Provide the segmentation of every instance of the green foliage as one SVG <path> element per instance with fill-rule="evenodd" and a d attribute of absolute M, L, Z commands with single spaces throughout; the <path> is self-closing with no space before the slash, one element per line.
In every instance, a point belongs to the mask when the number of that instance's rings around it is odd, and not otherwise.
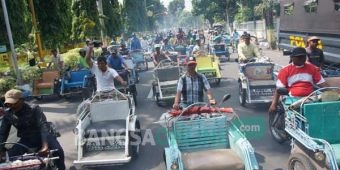
<path fill-rule="evenodd" d="M 47 48 L 53 48 L 57 47 L 61 44 L 69 39 L 71 32 L 71 24 L 72 20 L 70 6 L 70 0 L 55 0 L 51 1 L 41 0 L 33 0 L 34 3 L 37 20 L 39 24 L 38 26 L 39 32 L 40 30 L 43 45 Z"/>
<path fill-rule="evenodd" d="M 7 91 L 13 88 L 16 84 L 16 80 L 12 77 L 2 77 L 4 78 L 0 78 L 0 96 L 3 96 L 6 92 Z"/>
<path fill-rule="evenodd" d="M 195 24 L 199 25 L 203 25 L 204 21 L 203 16 L 193 16 L 191 12 L 184 11 L 182 12 L 181 13 L 179 17 L 178 24 L 181 27 L 193 27 L 197 25 Z"/>
<path fill-rule="evenodd" d="M 28 10 L 28 5 L 26 0 L 12 0 L 10 1 L 6 1 L 7 10 L 13 36 L 13 39 L 14 43 L 20 44 L 25 42 L 28 41 L 28 35 L 31 29 L 31 25 L 30 14 Z M 0 20 L 0 39 L 1 45 L 6 43 L 8 50 L 9 48 L 9 44 L 5 22 L 4 18 L 2 5 L 0 5 L 0 13 L 1 11 Z"/>
<path fill-rule="evenodd" d="M 156 22 L 161 23 L 162 23 L 164 19 L 164 15 L 167 10 L 164 6 L 160 1 L 161 0 L 146 0 L 146 10 L 150 12 L 151 12 L 152 15 L 151 16 L 147 16 L 147 22 L 146 20 L 147 30 L 151 31 L 150 30 L 156 29 Z"/>
<path fill-rule="evenodd" d="M 103 6 L 103 14 L 105 15 L 104 22 L 106 33 L 109 37 L 113 38 L 119 35 L 123 26 L 122 21 L 121 14 L 121 10 L 118 0 L 102 0 Z"/>
<path fill-rule="evenodd" d="M 193 10 L 193 14 L 197 16 L 199 15 L 203 15 L 205 19 L 207 19 L 211 25 L 216 22 L 215 21 L 215 20 L 220 21 L 226 21 L 226 14 L 228 11 L 228 15 L 231 19 L 236 13 L 237 9 L 236 0 L 228 0 L 224 1 L 218 0 L 207 1 L 199 0 L 192 0 Z"/>
<path fill-rule="evenodd" d="M 77 64 L 78 64 L 78 60 L 80 56 L 79 54 L 79 50 L 82 48 L 74 48 L 76 49 L 72 49 L 65 53 L 61 54 L 62 58 L 63 56 L 64 65 L 66 66 L 70 66 L 72 68 L 76 68 Z"/>
<path fill-rule="evenodd" d="M 238 12 L 235 17 L 236 22 L 239 23 L 251 20 L 252 18 L 252 14 L 251 9 L 247 7 L 242 7 L 244 8 L 240 8 L 238 11 Z"/>
<path fill-rule="evenodd" d="M 27 66 L 29 67 L 26 67 L 22 70 L 21 71 L 22 79 L 24 83 L 29 83 L 33 80 L 36 80 L 41 78 L 42 74 L 42 70 L 37 67 L 33 67 Z"/>
<path fill-rule="evenodd" d="M 146 11 L 144 1 L 137 0 L 139 1 L 133 0 L 124 0 L 123 5 L 124 3 L 123 10 L 123 14 L 125 21 L 125 30 L 128 34 L 129 35 L 134 32 L 141 32 L 146 30 L 146 25 L 145 21 L 147 20 Z"/>
<path fill-rule="evenodd" d="M 169 13 L 175 16 L 178 16 L 180 13 L 185 7 L 185 1 L 183 0 L 174 0 L 170 2 L 168 7 Z"/>
<path fill-rule="evenodd" d="M 100 31 L 99 14 L 97 8 L 96 1 L 84 0 L 73 0 L 72 7 L 73 18 L 72 21 L 72 32 L 71 39 L 74 40 L 83 40 L 87 38 L 95 38 L 100 37 Z"/>

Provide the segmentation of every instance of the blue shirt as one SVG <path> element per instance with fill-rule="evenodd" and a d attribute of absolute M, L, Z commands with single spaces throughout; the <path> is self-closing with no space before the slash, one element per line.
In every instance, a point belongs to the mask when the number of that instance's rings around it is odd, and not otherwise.
<path fill-rule="evenodd" d="M 130 48 L 132 51 L 135 50 L 142 49 L 141 44 L 138 38 L 136 37 L 135 37 L 131 39 L 131 43 Z"/>
<path fill-rule="evenodd" d="M 124 69 L 123 64 L 125 62 L 123 58 L 123 56 L 122 58 L 119 54 L 117 57 L 112 57 L 112 55 L 109 55 L 107 59 L 107 65 L 108 63 L 111 67 L 112 68 L 116 70 L 122 70 Z"/>

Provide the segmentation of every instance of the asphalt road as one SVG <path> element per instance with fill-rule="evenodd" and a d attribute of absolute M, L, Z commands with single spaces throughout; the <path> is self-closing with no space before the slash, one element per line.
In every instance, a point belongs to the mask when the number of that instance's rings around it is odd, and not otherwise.
<path fill-rule="evenodd" d="M 287 162 L 290 151 L 290 147 L 289 142 L 283 144 L 279 144 L 274 141 L 270 135 L 268 127 L 268 116 L 267 111 L 269 104 L 251 105 L 247 104 L 245 108 L 239 105 L 237 77 L 238 79 L 238 68 L 237 63 L 233 62 L 222 63 L 222 73 L 223 79 L 219 86 L 214 86 L 213 90 L 216 100 L 221 99 L 224 94 L 229 93 L 233 96 L 222 106 L 232 106 L 241 118 L 244 124 L 240 127 L 247 135 L 255 150 L 257 159 L 262 169 L 267 170 L 282 170 L 287 168 Z M 152 70 L 148 71 L 140 74 L 141 80 L 137 87 L 138 91 L 138 106 L 136 110 L 143 130 L 145 143 L 140 149 L 140 154 L 138 158 L 127 164 L 113 167 L 101 168 L 104 169 L 127 170 L 165 170 L 162 156 L 164 147 L 166 144 L 162 127 L 154 123 L 159 120 L 160 115 L 171 107 L 158 107 L 153 100 L 148 98 L 151 87 L 152 77 Z M 38 102 L 42 107 L 49 120 L 54 122 L 62 135 L 59 140 L 65 151 L 67 167 L 71 167 L 73 161 L 77 158 L 73 131 L 76 121 L 74 116 L 78 105 L 81 101 L 80 96 L 72 96 L 71 99 L 59 99 L 55 97 L 47 97 Z M 282 56 L 282 52 L 264 50 L 263 54 L 269 57 L 277 63 L 283 65 L 288 62 L 288 57 Z M 232 54 L 232 61 L 235 57 L 235 54 Z"/>

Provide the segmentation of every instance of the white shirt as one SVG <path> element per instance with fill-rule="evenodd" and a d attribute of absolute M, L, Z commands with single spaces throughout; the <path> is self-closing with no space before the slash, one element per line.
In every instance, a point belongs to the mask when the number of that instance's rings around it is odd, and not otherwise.
<path fill-rule="evenodd" d="M 204 46 L 202 44 L 201 46 L 195 45 L 193 49 L 192 54 L 193 54 L 199 51 L 205 52 Z"/>
<path fill-rule="evenodd" d="M 93 63 L 92 68 L 90 69 L 93 74 L 95 74 L 96 78 L 97 88 L 98 93 L 100 91 L 110 91 L 114 89 L 115 89 L 114 80 L 115 76 L 116 77 L 120 75 L 114 69 L 107 67 L 107 70 L 104 72 L 103 72 L 98 68 L 97 64 Z"/>

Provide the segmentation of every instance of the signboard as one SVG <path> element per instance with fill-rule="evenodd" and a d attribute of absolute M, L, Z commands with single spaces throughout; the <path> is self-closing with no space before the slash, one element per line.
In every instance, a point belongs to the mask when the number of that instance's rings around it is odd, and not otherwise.
<path fill-rule="evenodd" d="M 7 51 L 6 45 L 0 45 L 0 53 L 8 52 Z"/>

